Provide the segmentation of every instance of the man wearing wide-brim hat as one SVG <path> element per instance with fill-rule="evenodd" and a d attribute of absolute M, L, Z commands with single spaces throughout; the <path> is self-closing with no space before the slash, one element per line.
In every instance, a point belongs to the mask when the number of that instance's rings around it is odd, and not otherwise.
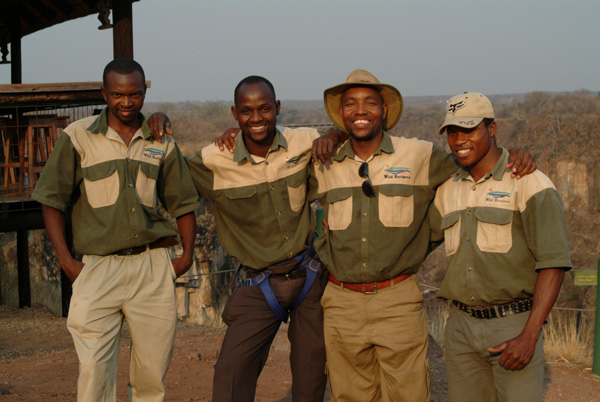
<path fill-rule="evenodd" d="M 323 205 L 327 231 L 315 241 L 315 249 L 330 273 L 329 282 L 322 298 L 324 313 L 324 328 L 330 386 L 333 401 L 426 401 L 429 397 L 428 381 L 429 371 L 426 359 L 428 337 L 422 297 L 415 273 L 429 252 L 429 226 L 426 215 L 436 188 L 457 170 L 457 164 L 450 154 L 429 142 L 390 135 L 386 132 L 394 127 L 402 114 L 402 96 L 394 86 L 381 83 L 369 72 L 355 69 L 345 82 L 324 91 L 325 108 L 332 121 L 349 133 L 350 139 L 339 148 L 330 165 L 316 167 L 310 178 L 310 195 Z"/>

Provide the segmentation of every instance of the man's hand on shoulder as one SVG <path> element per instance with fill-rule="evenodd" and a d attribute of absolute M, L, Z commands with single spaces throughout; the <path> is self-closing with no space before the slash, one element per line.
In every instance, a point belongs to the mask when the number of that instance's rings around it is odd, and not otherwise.
<path fill-rule="evenodd" d="M 234 153 L 235 145 L 235 140 L 240 130 L 239 128 L 229 128 L 219 137 L 215 141 L 215 145 L 222 151 L 224 151 L 225 146 L 232 155 Z"/>
<path fill-rule="evenodd" d="M 321 136 L 313 141 L 312 152 L 312 159 L 314 164 L 316 165 L 320 162 L 325 165 L 330 162 L 331 162 L 337 146 L 349 138 L 348 134 L 341 131 L 335 130 Z"/>
<path fill-rule="evenodd" d="M 511 177 L 515 177 L 519 179 L 524 176 L 532 173 L 537 169 L 535 161 L 533 157 L 529 152 L 519 148 L 515 149 L 509 149 L 509 155 L 508 164 L 506 165 L 506 169 L 511 169 Z"/>
<path fill-rule="evenodd" d="M 171 129 L 171 123 L 169 117 L 165 114 L 161 112 L 158 112 L 151 115 L 147 122 L 148 125 L 153 135 L 154 140 L 160 143 L 162 143 L 163 136 L 165 133 L 169 135 L 173 135 L 173 131 Z"/>

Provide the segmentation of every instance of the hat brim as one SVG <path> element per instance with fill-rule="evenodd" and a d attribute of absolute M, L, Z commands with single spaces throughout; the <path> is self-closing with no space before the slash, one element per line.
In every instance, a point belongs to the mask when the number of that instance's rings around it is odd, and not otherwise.
<path fill-rule="evenodd" d="M 485 119 L 482 117 L 455 117 L 457 118 L 447 119 L 439 130 L 439 134 L 442 135 L 448 126 L 456 126 L 464 128 L 471 129 L 476 127 Z"/>
<path fill-rule="evenodd" d="M 334 86 L 324 91 L 324 103 L 326 111 L 329 117 L 335 125 L 344 131 L 347 131 L 344 124 L 340 111 L 341 99 L 344 92 L 350 87 L 362 86 L 375 88 L 382 95 L 383 101 L 387 106 L 387 116 L 383 123 L 383 128 L 386 132 L 395 126 L 401 117 L 403 109 L 403 101 L 401 93 L 393 86 L 386 84 L 371 84 L 363 82 L 349 82 Z"/>

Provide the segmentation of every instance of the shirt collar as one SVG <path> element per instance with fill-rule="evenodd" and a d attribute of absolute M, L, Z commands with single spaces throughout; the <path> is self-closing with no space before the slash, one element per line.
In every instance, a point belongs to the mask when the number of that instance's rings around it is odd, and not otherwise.
<path fill-rule="evenodd" d="M 234 162 L 240 162 L 245 159 L 252 163 L 256 163 L 254 159 L 248 150 L 243 140 L 243 134 L 236 136 L 233 158 Z M 286 140 L 282 133 L 281 128 L 277 125 L 275 135 L 271 146 L 269 150 L 269 153 L 277 151 L 281 147 L 287 150 L 288 145 Z"/>
<path fill-rule="evenodd" d="M 106 136 L 109 128 L 107 115 L 108 113 L 108 107 L 105 107 L 100 114 L 92 123 L 86 130 L 94 134 L 102 134 Z M 141 130 L 142 136 L 145 140 L 152 140 L 153 138 L 152 132 L 150 130 L 144 115 L 140 113 L 142 120 Z"/>
<path fill-rule="evenodd" d="M 355 154 L 352 146 L 351 139 L 348 139 L 340 148 L 336 154 L 333 159 L 338 162 L 341 162 L 346 157 L 353 159 L 355 158 Z M 373 156 L 379 155 L 383 152 L 390 154 L 395 153 L 392 141 L 390 136 L 387 132 L 383 132 L 383 137 L 379 147 L 374 153 Z"/>
<path fill-rule="evenodd" d="M 509 152 L 505 148 L 501 148 L 501 155 L 499 159 L 493 169 L 480 180 L 481 181 L 487 180 L 489 177 L 493 177 L 497 181 L 501 181 L 503 176 L 506 171 L 505 167 L 508 163 Z M 468 170 L 461 166 L 460 168 L 453 176 L 454 181 L 472 179 Z"/>

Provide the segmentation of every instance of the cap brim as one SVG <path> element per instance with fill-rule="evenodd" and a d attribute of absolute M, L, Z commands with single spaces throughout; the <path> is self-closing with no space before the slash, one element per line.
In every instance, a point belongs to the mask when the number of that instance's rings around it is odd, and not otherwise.
<path fill-rule="evenodd" d="M 482 117 L 455 117 L 457 118 L 447 119 L 439 130 L 439 134 L 442 135 L 448 126 L 456 126 L 469 129 L 476 127 L 485 119 Z"/>

